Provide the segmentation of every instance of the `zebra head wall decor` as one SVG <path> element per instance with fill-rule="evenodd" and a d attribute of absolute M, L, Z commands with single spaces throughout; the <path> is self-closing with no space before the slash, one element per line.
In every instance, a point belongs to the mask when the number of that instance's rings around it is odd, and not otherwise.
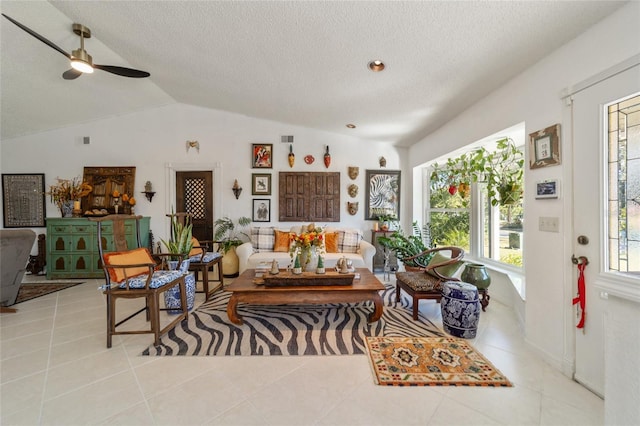
<path fill-rule="evenodd" d="M 354 215 L 358 212 L 359 204 L 359 202 L 347 202 L 348 206 L 348 210 L 349 214 Z"/>
<path fill-rule="evenodd" d="M 365 218 L 365 220 L 377 220 L 379 216 L 390 216 L 400 218 L 400 170 L 366 170 Z"/>

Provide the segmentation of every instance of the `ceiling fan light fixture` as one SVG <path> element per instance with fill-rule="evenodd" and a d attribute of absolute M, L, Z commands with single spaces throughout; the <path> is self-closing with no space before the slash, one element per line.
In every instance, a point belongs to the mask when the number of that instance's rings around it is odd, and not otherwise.
<path fill-rule="evenodd" d="M 72 51 L 71 60 L 71 67 L 81 72 L 86 73 L 93 73 L 94 70 L 92 62 L 92 57 L 85 50 L 81 49 L 77 49 Z"/>

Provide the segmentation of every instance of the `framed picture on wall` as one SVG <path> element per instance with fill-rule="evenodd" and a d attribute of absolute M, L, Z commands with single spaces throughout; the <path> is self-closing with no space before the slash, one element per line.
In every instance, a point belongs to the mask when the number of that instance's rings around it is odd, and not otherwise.
<path fill-rule="evenodd" d="M 271 174 L 265 174 L 253 173 L 252 176 L 252 195 L 271 195 Z"/>
<path fill-rule="evenodd" d="M 45 227 L 45 193 L 44 174 L 2 174 L 3 206 L 3 228 L 41 227 Z"/>
<path fill-rule="evenodd" d="M 273 144 L 252 144 L 252 168 L 272 168 L 272 162 Z"/>
<path fill-rule="evenodd" d="M 252 220 L 255 222 L 270 222 L 270 209 L 271 199 L 253 199 L 253 213 Z"/>
<path fill-rule="evenodd" d="M 559 142 L 560 124 L 556 124 L 539 131 L 535 132 L 529 134 L 530 138 L 529 150 L 530 158 L 530 169 L 534 169 L 548 166 L 557 165 L 561 163 L 560 145 Z"/>
<path fill-rule="evenodd" d="M 401 172 L 398 170 L 366 170 L 365 214 L 365 220 L 377 220 L 381 216 L 391 216 L 399 219 L 400 209 L 400 182 Z"/>

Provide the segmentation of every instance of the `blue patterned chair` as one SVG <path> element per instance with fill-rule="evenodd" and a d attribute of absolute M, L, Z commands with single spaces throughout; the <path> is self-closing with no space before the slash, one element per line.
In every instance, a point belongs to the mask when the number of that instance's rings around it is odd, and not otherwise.
<path fill-rule="evenodd" d="M 106 295 L 107 313 L 107 348 L 112 347 L 112 336 L 117 335 L 150 333 L 154 335 L 154 345 L 160 345 L 160 335 L 165 333 L 188 316 L 185 278 L 186 274 L 179 270 L 172 271 L 158 270 L 157 265 L 148 249 L 140 246 L 140 230 L 139 221 L 142 216 L 116 215 L 111 215 L 101 218 L 90 218 L 97 223 L 97 240 L 100 257 L 105 276 L 104 294 Z M 181 299 L 180 314 L 164 327 L 161 326 L 160 315 L 161 308 L 160 301 L 160 295 L 179 284 Z M 121 299 L 143 298 L 146 306 L 118 321 L 116 313 L 117 301 Z M 147 313 L 146 318 L 150 323 L 150 327 L 142 330 L 116 330 L 119 326 L 143 312 Z M 128 247 L 125 235 L 125 221 L 135 219 L 135 232 L 136 238 L 135 247 Z M 112 245 L 103 238 L 103 228 L 107 226 L 112 226 L 113 240 Z M 105 252 L 105 246 L 114 248 L 114 251 Z"/>

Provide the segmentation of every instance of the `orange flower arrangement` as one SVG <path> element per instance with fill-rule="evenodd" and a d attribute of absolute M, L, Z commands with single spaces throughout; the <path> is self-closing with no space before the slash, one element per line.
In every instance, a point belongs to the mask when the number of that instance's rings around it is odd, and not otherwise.
<path fill-rule="evenodd" d="M 117 198 L 119 198 L 121 194 L 120 193 L 118 190 L 114 190 L 112 193 L 112 197 Z"/>
<path fill-rule="evenodd" d="M 321 228 L 316 228 L 313 230 L 308 232 L 304 232 L 300 234 L 290 233 L 289 240 L 290 238 L 290 255 L 293 260 L 298 253 L 302 254 L 302 253 L 306 254 L 306 261 L 310 262 L 310 255 L 312 247 L 315 247 L 321 251 L 323 250 L 323 244 L 324 236 Z"/>

